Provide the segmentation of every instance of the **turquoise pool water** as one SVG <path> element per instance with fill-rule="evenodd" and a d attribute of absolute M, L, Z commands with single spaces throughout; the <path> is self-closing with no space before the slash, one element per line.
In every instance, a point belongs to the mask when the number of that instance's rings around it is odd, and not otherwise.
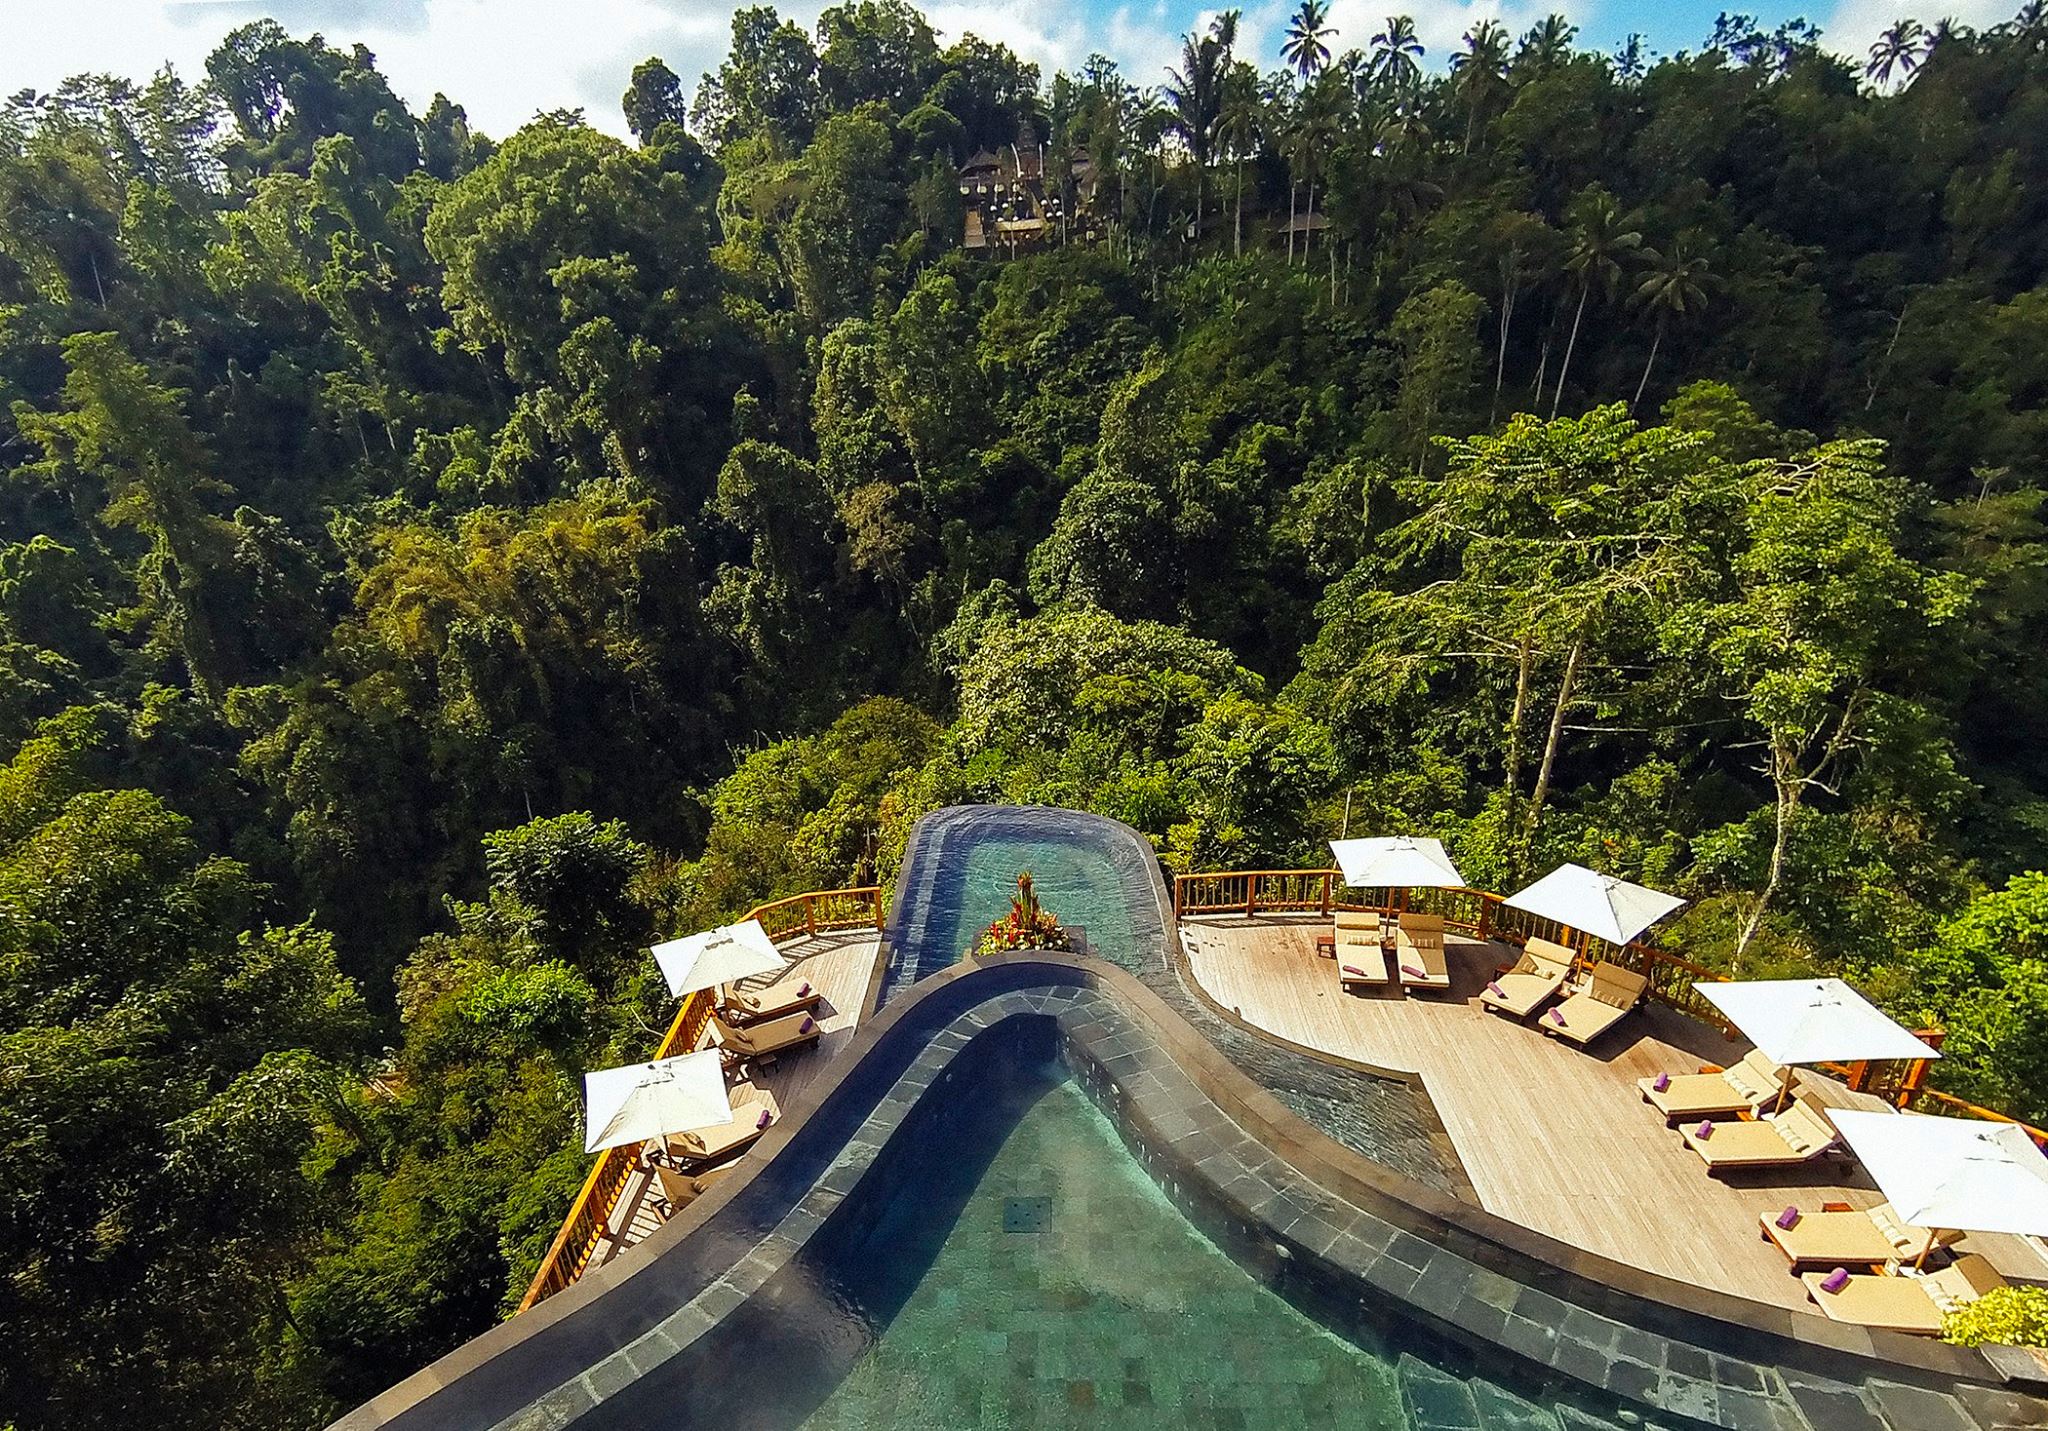
<path fill-rule="evenodd" d="M 840 1289 L 851 1304 L 882 1320 L 874 1342 L 803 1425 L 811 1431 L 1092 1426 L 1126 1428 L 1409 1428 L 1392 1359 L 1335 1336 L 1252 1279 L 1187 1221 L 1130 1156 L 1115 1131 L 1082 1090 L 1065 1080 L 1032 1085 L 1024 1107 L 946 1226 L 932 1228 L 924 1193 L 900 1199 L 864 1243 L 878 1255 L 849 1264 L 876 1269 Z M 924 1265 L 914 1280 L 888 1276 L 890 1262 Z"/>
<path fill-rule="evenodd" d="M 1027 807 L 982 807 L 938 832 L 928 847 L 915 852 L 891 917 L 889 970 L 881 998 L 958 961 L 987 925 L 1008 912 L 1019 872 L 1031 872 L 1040 903 L 1064 925 L 1084 930 L 1090 953 L 1139 973 L 1159 959 L 1163 929 L 1139 926 L 1153 906 L 1147 870 L 1136 870 L 1129 844 L 1087 824 L 1088 817 Z"/>

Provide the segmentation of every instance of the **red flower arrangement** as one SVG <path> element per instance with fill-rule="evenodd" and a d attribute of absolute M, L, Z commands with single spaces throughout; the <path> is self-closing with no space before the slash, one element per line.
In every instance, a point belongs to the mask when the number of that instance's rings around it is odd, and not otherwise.
<path fill-rule="evenodd" d="M 1033 949 L 1069 950 L 1069 938 L 1053 916 L 1042 908 L 1035 897 L 1031 873 L 1027 871 L 1018 875 L 1018 890 L 1007 915 L 988 926 L 970 952 L 980 957 L 1010 950 Z"/>

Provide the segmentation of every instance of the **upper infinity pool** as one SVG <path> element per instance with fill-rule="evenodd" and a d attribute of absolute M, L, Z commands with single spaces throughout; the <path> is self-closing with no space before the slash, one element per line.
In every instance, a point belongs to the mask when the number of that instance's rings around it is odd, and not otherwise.
<path fill-rule="evenodd" d="M 1129 839 L 1106 822 L 1074 812 L 1021 807 L 966 807 L 932 817 L 907 855 L 889 927 L 890 962 L 879 1002 L 884 1004 L 898 990 L 957 961 L 986 926 L 1008 912 L 1019 872 L 1030 871 L 1042 906 L 1064 925 L 1084 929 L 1090 954 L 1142 974 L 1158 959 L 1165 932 L 1157 909 L 1155 872 L 1139 867 Z"/>

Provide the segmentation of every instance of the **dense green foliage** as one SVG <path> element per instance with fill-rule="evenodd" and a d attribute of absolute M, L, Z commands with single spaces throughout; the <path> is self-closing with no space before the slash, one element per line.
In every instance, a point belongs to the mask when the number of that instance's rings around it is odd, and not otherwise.
<path fill-rule="evenodd" d="M 622 100 L 634 145 L 553 113 L 494 144 L 444 98 L 411 116 L 369 56 L 259 22 L 229 36 L 199 84 L 90 77 L 0 107 L 0 1333 L 0 1424 L 308 1426 L 474 1334 L 516 1301 L 581 1178 L 577 1076 L 650 1047 L 669 1012 L 643 945 L 782 893 L 891 878 L 914 818 L 949 800 L 1058 801 L 1128 820 L 1174 869 L 1313 861 L 1339 828 L 1442 833 L 1473 881 L 1504 889 L 1569 856 L 1686 893 L 1670 942 L 1721 968 L 1838 971 L 1949 1034 L 1942 1085 L 2027 1118 L 2047 1116 L 2048 674 L 2048 31 L 2037 5 L 1998 29 L 1881 46 L 1863 77 L 1809 30 L 1726 19 L 1702 49 L 1656 62 L 1583 52 L 1556 18 L 1515 42 L 1485 21 L 1437 76 L 1398 19 L 1362 54 L 1332 55 L 1314 16 L 1290 34 L 1286 71 L 1258 75 L 1222 16 L 1154 91 L 1100 58 L 1055 78 L 972 36 L 946 48 L 902 0 L 860 0 L 803 31 L 762 6 L 735 15 L 730 58 L 694 92 L 657 59 L 635 68 Z M 1062 216 L 1037 253 L 966 253 L 957 164 L 1020 139 L 1041 143 Z"/>

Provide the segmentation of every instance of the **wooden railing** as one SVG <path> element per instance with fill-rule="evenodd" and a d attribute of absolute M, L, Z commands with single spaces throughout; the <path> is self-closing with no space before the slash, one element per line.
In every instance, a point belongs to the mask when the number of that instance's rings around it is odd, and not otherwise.
<path fill-rule="evenodd" d="M 1907 1107 L 1919 1107 L 1925 1104 L 1952 1115 L 2013 1124 L 2022 1129 L 2037 1145 L 2048 1151 L 2048 1131 L 1991 1109 L 1977 1105 L 1941 1091 L 1927 1088 L 1918 1088 L 1911 1092 L 1900 1106 Z"/>
<path fill-rule="evenodd" d="M 637 1164 L 640 1150 L 631 1145 L 604 1150 L 598 1157 L 517 1309 L 523 1311 L 573 1284 L 614 1234 L 611 1224 L 620 1196 Z M 758 906 L 744 917 L 759 920 L 771 939 L 778 941 L 838 930 L 883 927 L 885 908 L 882 888 L 869 886 L 806 893 Z M 653 1057 L 662 1058 L 693 1051 L 702 1043 L 714 1008 L 712 992 L 707 990 L 686 995 Z"/>
<path fill-rule="evenodd" d="M 1736 1038 L 1738 1032 L 1694 986 L 1696 982 L 1725 982 L 1728 976 L 1637 940 L 1619 948 L 1603 942 L 1597 957 L 1592 951 L 1595 939 L 1551 920 L 1508 906 L 1500 895 L 1468 888 L 1428 889 L 1355 888 L 1344 885 L 1341 870 L 1328 869 L 1203 872 L 1175 876 L 1175 916 L 1233 914 L 1252 916 L 1262 912 L 1415 911 L 1441 914 L 1450 931 L 1518 945 L 1535 936 L 1573 947 L 1582 963 L 1605 958 L 1646 976 L 1646 996 Z M 1842 1078 L 1851 1089 L 1871 1093 L 1905 1108 L 1922 1099 L 1977 1116 L 2017 1122 L 1925 1087 L 1929 1059 L 1820 1065 L 1823 1070 Z M 1937 1029 L 1922 1029 L 1918 1036 L 1938 1048 L 1943 1033 Z"/>

